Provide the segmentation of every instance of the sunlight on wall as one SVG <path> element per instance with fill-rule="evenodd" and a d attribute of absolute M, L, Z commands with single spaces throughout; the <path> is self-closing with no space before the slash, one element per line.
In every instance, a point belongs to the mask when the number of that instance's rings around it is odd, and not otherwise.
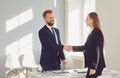
<path fill-rule="evenodd" d="M 6 54 L 4 55 L 9 55 L 11 53 L 18 52 L 19 48 L 19 47 L 18 43 L 19 45 L 18 41 L 16 41 L 12 43 L 6 47 Z"/>
<path fill-rule="evenodd" d="M 25 36 L 19 40 L 19 55 L 21 55 L 29 52 L 30 53 L 34 52 L 33 51 L 33 34 L 31 33 L 29 34 L 26 36 Z"/>
<path fill-rule="evenodd" d="M 34 60 L 33 49 L 33 35 L 34 34 L 30 33 L 29 34 L 12 43 L 6 47 L 6 57 L 7 55 L 6 66 L 8 68 L 21 68 L 21 66 L 19 62 L 20 62 L 19 59 L 20 56 L 23 55 L 22 64 L 23 67 L 28 67 L 29 68 L 36 67 L 37 69 L 38 65 L 36 63 L 35 58 Z"/>
<path fill-rule="evenodd" d="M 26 52 L 32 52 L 33 50 L 33 37 L 32 33 L 31 33 L 27 35 L 12 43 L 6 47 L 6 54 L 4 55 L 9 55 L 11 53 L 16 53 L 17 52 L 19 56 L 24 54 Z"/>
<path fill-rule="evenodd" d="M 33 16 L 33 9 L 31 8 L 26 11 L 10 19 L 6 21 L 6 32 L 8 32 L 16 28 L 29 21 L 32 20 Z"/>

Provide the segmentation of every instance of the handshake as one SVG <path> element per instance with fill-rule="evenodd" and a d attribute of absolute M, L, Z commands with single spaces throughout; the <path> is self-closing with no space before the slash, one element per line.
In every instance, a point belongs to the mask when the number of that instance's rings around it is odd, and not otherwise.
<path fill-rule="evenodd" d="M 69 51 L 69 52 L 73 50 L 73 47 L 70 45 L 64 45 L 64 50 Z"/>

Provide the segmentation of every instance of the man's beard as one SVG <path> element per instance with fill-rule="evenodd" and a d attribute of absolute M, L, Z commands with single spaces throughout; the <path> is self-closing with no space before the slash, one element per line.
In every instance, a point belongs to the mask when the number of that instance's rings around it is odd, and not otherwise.
<path fill-rule="evenodd" d="M 54 25 L 54 21 L 52 24 L 51 22 L 47 22 L 47 23 L 49 26 L 53 26 Z"/>

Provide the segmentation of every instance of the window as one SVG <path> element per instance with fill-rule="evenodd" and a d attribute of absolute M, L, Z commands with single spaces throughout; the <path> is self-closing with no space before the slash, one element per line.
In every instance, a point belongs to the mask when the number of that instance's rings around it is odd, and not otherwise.
<path fill-rule="evenodd" d="M 82 29 L 83 30 L 82 22 L 83 14 L 83 4 L 82 0 L 67 0 L 66 3 L 67 3 L 66 8 L 66 12 L 67 10 L 66 15 L 66 25 L 67 23 L 66 28 L 67 30 L 66 35 L 66 39 L 67 43 L 66 41 L 67 44 L 77 45 L 81 45 L 82 44 L 83 36 L 82 31 L 83 33 Z"/>
<path fill-rule="evenodd" d="M 65 35 L 66 39 L 65 37 L 66 41 L 65 40 L 66 44 L 73 45 L 82 45 L 84 44 L 86 40 L 90 29 L 86 26 L 85 20 L 88 13 L 92 11 L 95 11 L 95 0 L 65 0 L 66 6 L 66 29 L 65 27 L 66 31 L 66 37 Z M 65 52 L 67 63 L 68 61 L 67 67 L 70 68 L 75 68 L 73 69 L 80 68 L 84 68 L 84 57 L 83 52 L 71 52 L 69 53 Z M 77 67 L 76 65 L 77 63 Z"/>
<path fill-rule="evenodd" d="M 84 0 L 84 4 L 83 9 L 84 7 L 83 14 L 83 42 L 84 44 L 86 40 L 90 29 L 86 24 L 85 21 L 88 14 L 88 13 L 96 11 L 95 10 L 95 0 Z"/>
<path fill-rule="evenodd" d="M 88 35 L 89 29 L 86 25 L 85 20 L 88 13 L 91 12 L 95 11 L 95 0 L 66 0 L 66 44 L 75 45 L 83 45 L 85 42 Z"/>

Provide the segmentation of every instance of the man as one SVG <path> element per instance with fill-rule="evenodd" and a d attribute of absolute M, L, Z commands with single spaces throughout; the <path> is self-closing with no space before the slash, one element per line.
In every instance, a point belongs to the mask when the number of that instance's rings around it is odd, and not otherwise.
<path fill-rule="evenodd" d="M 60 67 L 61 61 L 64 66 L 66 64 L 65 57 L 64 52 L 63 54 L 63 49 L 64 49 L 68 51 L 70 51 L 69 47 L 67 46 L 62 45 L 61 43 L 59 30 L 58 29 L 53 27 L 55 20 L 54 21 L 53 11 L 51 10 L 46 10 L 43 14 L 44 22 L 45 20 L 46 25 L 40 30 L 38 36 L 39 34 L 39 38 L 41 42 L 42 46 L 41 54 L 40 63 L 42 67 L 43 71 L 58 70 L 62 69 Z"/>

